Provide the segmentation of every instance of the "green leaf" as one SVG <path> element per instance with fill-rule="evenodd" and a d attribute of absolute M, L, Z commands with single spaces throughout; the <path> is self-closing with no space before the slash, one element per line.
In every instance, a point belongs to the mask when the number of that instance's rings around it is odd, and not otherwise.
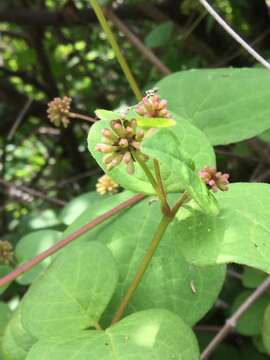
<path fill-rule="evenodd" d="M 37 230 L 50 227 L 54 227 L 59 225 L 61 224 L 59 219 L 58 216 L 54 210 L 50 209 L 47 209 L 43 211 L 33 211 L 29 214 L 24 217 L 23 218 L 20 223 L 19 226 L 20 231 L 25 232 L 29 231 L 30 230 Z"/>
<path fill-rule="evenodd" d="M 175 226 L 176 234 L 181 233 L 180 239 L 182 251 L 186 259 L 192 263 L 199 265 L 210 265 L 234 262 L 247 265 L 261 270 L 270 273 L 270 225 L 269 221 L 270 207 L 270 185 L 264 184 L 239 183 L 230 185 L 229 191 L 217 193 L 217 198 L 220 204 L 221 210 L 217 217 L 210 217 L 196 210 L 190 206 L 178 213 L 177 217 L 179 220 L 178 226 Z"/>
<path fill-rule="evenodd" d="M 161 129 L 150 137 L 143 141 L 142 146 L 142 152 L 152 158 L 159 160 L 161 167 L 162 178 L 165 182 L 165 184 L 170 184 L 178 186 L 178 187 L 173 190 L 179 190 L 179 183 L 181 188 L 185 189 L 191 198 L 193 198 L 204 212 L 216 215 L 219 211 L 217 202 L 212 192 L 209 191 L 194 169 L 191 161 L 188 156 L 182 149 L 181 144 L 175 136 L 175 132 L 181 133 L 181 127 L 178 131 L 179 125 L 178 123 L 173 129 Z M 167 166 L 166 172 L 163 169 Z M 163 148 L 160 144 L 164 144 Z"/>
<path fill-rule="evenodd" d="M 64 340 L 56 339 L 38 342 L 31 350 L 26 360 L 61 360 L 66 358 L 76 360 L 100 359 L 113 360 L 153 360 L 158 359 L 167 360 L 171 359 L 178 360 L 199 360 L 199 354 L 197 342 L 191 329 L 177 316 L 172 313 L 165 310 L 148 310 L 131 315 L 105 331 L 88 331 L 76 338 Z"/>
<path fill-rule="evenodd" d="M 66 250 L 59 255 L 45 272 L 34 282 L 25 296 L 22 303 L 22 318 L 24 326 L 32 335 L 38 338 L 60 334 L 75 334 L 84 329 L 95 326 L 108 303 L 115 289 L 118 277 L 116 268 L 113 257 L 106 247 L 101 244 L 92 243 L 90 244 L 81 244 Z"/>
<path fill-rule="evenodd" d="M 177 122 L 173 119 L 165 118 L 160 118 L 154 117 L 156 118 L 146 117 L 135 117 L 137 121 L 138 126 L 144 128 L 144 129 L 157 128 L 165 128 L 174 126 L 176 123 Z"/>
<path fill-rule="evenodd" d="M 215 156 L 213 150 L 206 137 L 202 132 L 185 120 L 174 115 L 173 118 L 178 122 L 177 126 L 174 126 L 171 130 L 177 140 L 182 153 L 195 164 L 195 171 L 198 171 L 206 165 L 213 166 L 215 165 Z M 121 164 L 109 171 L 109 175 L 118 183 L 123 187 L 134 192 L 142 192 L 148 194 L 154 194 L 154 190 L 140 167 L 136 162 L 135 167 L 136 172 L 132 175 L 127 174 L 125 165 Z M 109 126 L 109 120 L 103 119 L 94 124 L 90 130 L 88 138 L 88 144 L 90 152 L 104 171 L 106 171 L 102 158 L 105 155 L 95 150 L 96 145 L 101 142 L 102 138 L 101 133 L 102 129 Z M 174 192 L 182 190 L 182 184 L 178 182 L 180 178 L 172 174 L 169 163 L 165 164 L 161 164 L 161 171 L 166 187 L 169 192 Z M 167 139 L 165 139 L 166 142 L 159 141 L 159 148 L 165 150 L 168 146 Z M 153 169 L 152 162 L 148 161 L 149 167 Z M 161 129 L 158 131 L 165 130 L 167 129 Z"/>
<path fill-rule="evenodd" d="M 135 311 L 156 308 L 163 308 L 175 312 L 185 321 L 189 324 L 193 324 L 203 317 L 216 300 L 224 281 L 225 271 L 224 266 L 197 267 L 186 261 L 182 254 L 181 243 L 181 230 L 175 237 L 172 224 L 166 232 L 152 260 L 151 264 L 132 298 L 126 313 L 129 314 Z M 112 300 L 103 318 L 104 323 L 108 324 L 137 271 L 161 218 L 159 202 L 152 199 L 145 199 L 94 229 L 80 237 L 77 241 L 81 242 L 88 241 L 98 241 L 108 246 L 115 258 L 119 272 L 120 280 Z M 75 222 L 67 230 L 65 234 L 75 231 L 89 221 L 89 212 L 85 211 Z M 180 195 L 174 195 L 170 201 L 174 202 Z"/>
<path fill-rule="evenodd" d="M 267 70 L 263 69 L 230 69 L 198 70 L 185 71 L 172 74 L 163 79 L 156 85 L 159 88 L 160 96 L 168 100 L 170 110 L 183 117 L 189 120 L 200 129 L 205 132 L 213 145 L 233 143 L 252 137 L 261 133 L 270 127 L 270 104 L 268 100 L 270 96 L 270 75 Z"/>
<path fill-rule="evenodd" d="M 89 207 L 94 207 L 96 203 L 96 202 L 101 200 L 101 196 L 95 191 L 91 192 L 85 193 L 75 198 L 66 205 L 63 209 L 60 214 L 60 218 L 62 222 L 66 225 L 70 225 L 76 218 L 80 216 L 81 213 Z"/>
<path fill-rule="evenodd" d="M 260 297 L 242 316 L 237 323 L 236 328 L 241 335 L 250 336 L 260 335 L 262 331 L 263 319 L 265 310 L 267 306 L 270 302 L 270 295 L 267 294 Z M 240 306 L 252 293 L 252 291 L 244 291 L 238 295 L 233 304 L 231 309 L 231 313 L 234 313 Z"/>
<path fill-rule="evenodd" d="M 11 317 L 11 311 L 9 307 L 6 303 L 2 302 L 0 302 L 0 348 L 2 345 L 2 339 L 7 325 Z"/>
<path fill-rule="evenodd" d="M 95 112 L 96 116 L 100 119 L 110 121 L 119 119 L 120 115 L 119 113 L 102 109 L 97 109 Z"/>
<path fill-rule="evenodd" d="M 266 131 L 262 133 L 259 137 L 260 139 L 267 143 L 270 143 L 270 130 L 266 130 Z"/>
<path fill-rule="evenodd" d="M 268 354 L 270 355 L 270 304 L 269 304 L 266 309 L 264 316 L 263 322 L 262 335 L 263 343 L 265 347 Z"/>
<path fill-rule="evenodd" d="M 146 36 L 145 41 L 145 45 L 150 48 L 163 47 L 161 46 L 167 45 L 172 35 L 173 29 L 173 22 L 169 21 L 168 21 L 156 26 L 155 26 L 153 30 Z"/>
<path fill-rule="evenodd" d="M 6 265 L 0 265 L 0 277 L 2 277 L 6 275 L 13 270 L 12 269 L 10 266 Z M 8 284 L 6 284 L 0 287 L 0 294 L 2 294 L 7 288 L 10 284 L 9 282 Z"/>
<path fill-rule="evenodd" d="M 242 280 L 243 286 L 245 286 L 247 288 L 255 288 L 258 286 L 266 279 L 267 275 L 267 274 L 259 270 L 252 268 L 248 267 L 244 267 L 244 271 L 242 276 Z"/>
<path fill-rule="evenodd" d="M 23 263 L 37 255 L 46 250 L 60 240 L 62 236 L 62 233 L 54 230 L 42 230 L 30 233 L 20 239 L 16 246 L 15 252 L 16 258 L 19 264 Z M 23 274 L 18 278 L 17 277 L 17 282 L 23 285 L 27 285 L 31 283 L 52 261 L 52 256 L 44 260 L 38 264 L 32 269 Z"/>
<path fill-rule="evenodd" d="M 36 341 L 25 329 L 22 323 L 21 314 L 21 306 L 16 310 L 8 324 L 5 331 L 2 344 L 2 354 L 4 360 L 24 360 L 26 357 L 28 352 L 32 346 Z"/>

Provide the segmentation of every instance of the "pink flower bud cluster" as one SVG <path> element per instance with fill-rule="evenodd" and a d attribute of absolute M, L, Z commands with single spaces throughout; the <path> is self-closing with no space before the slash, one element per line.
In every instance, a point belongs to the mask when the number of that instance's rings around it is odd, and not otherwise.
<path fill-rule="evenodd" d="M 151 117 L 170 118 L 171 116 L 167 109 L 167 104 L 168 104 L 167 100 L 161 99 L 160 98 L 156 93 L 154 90 L 147 92 L 145 97 L 143 97 L 142 101 L 137 105 L 136 110 L 137 113 L 142 116 L 149 117 Z"/>
<path fill-rule="evenodd" d="M 107 175 L 105 174 L 99 178 L 97 183 L 96 185 L 96 189 L 97 191 L 100 195 L 104 195 L 108 193 L 113 193 L 111 194 L 117 193 L 119 186 L 116 182 Z"/>
<path fill-rule="evenodd" d="M 134 160 L 132 155 L 133 151 L 142 161 L 146 161 L 147 157 L 141 153 L 140 149 L 140 145 L 145 135 L 143 130 L 137 128 L 137 121 L 134 119 L 130 121 L 128 120 L 115 120 L 111 121 L 110 125 L 111 129 L 106 128 L 102 130 L 103 139 L 103 143 L 97 144 L 96 146 L 96 150 L 103 153 L 108 154 L 102 159 L 105 164 L 108 171 L 112 169 L 122 162 L 126 165 L 128 174 L 133 174 L 135 169 L 134 164 Z"/>
<path fill-rule="evenodd" d="M 65 128 L 66 127 L 68 126 L 70 121 L 69 122 L 70 107 L 72 99 L 68 97 L 64 96 L 66 97 L 60 98 L 58 97 L 53 99 L 48 105 L 47 115 L 50 120 L 55 126 L 60 127 L 62 124 Z"/>
<path fill-rule="evenodd" d="M 221 172 L 217 172 L 217 170 L 208 166 L 205 166 L 199 173 L 199 175 L 202 179 L 209 187 L 212 191 L 216 192 L 219 190 L 223 191 L 227 191 L 228 190 L 229 178 L 229 174 L 226 173 L 222 174 Z"/>

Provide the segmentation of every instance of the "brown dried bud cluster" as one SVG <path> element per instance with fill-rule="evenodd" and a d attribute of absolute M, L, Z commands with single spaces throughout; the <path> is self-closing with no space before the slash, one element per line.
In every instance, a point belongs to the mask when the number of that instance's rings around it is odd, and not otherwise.
<path fill-rule="evenodd" d="M 128 120 L 112 120 L 110 124 L 111 129 L 106 128 L 102 130 L 103 139 L 103 143 L 97 144 L 96 146 L 96 150 L 105 154 L 108 154 L 103 158 L 103 162 L 105 163 L 107 170 L 110 170 L 122 162 L 126 165 L 128 174 L 133 174 L 135 169 L 134 164 L 134 160 L 132 154 L 134 151 L 138 157 L 143 161 L 144 161 L 148 158 L 140 152 L 140 145 L 144 137 L 144 131 L 137 128 L 137 121 L 134 119 L 130 121 Z"/>
<path fill-rule="evenodd" d="M 68 126 L 70 121 L 69 122 L 70 107 L 72 99 L 68 97 L 64 96 L 66 97 L 60 98 L 58 97 L 53 99 L 48 105 L 47 115 L 50 120 L 55 126 L 60 127 L 62 124 L 65 128 L 66 127 Z"/>
<path fill-rule="evenodd" d="M 8 241 L 2 240 L 0 240 L 0 263 L 7 265 L 11 264 L 13 261 L 13 256 L 14 256 L 12 244 Z"/>
<path fill-rule="evenodd" d="M 199 175 L 202 179 L 209 187 L 212 191 L 216 192 L 219 190 L 223 191 L 227 191 L 228 190 L 229 180 L 229 174 L 226 173 L 222 174 L 221 172 L 217 172 L 217 170 L 208 166 L 205 166 L 199 173 Z"/>
<path fill-rule="evenodd" d="M 167 109 L 167 100 L 161 99 L 160 99 L 159 95 L 156 94 L 156 90 L 154 89 L 155 90 L 150 90 L 147 92 L 145 97 L 143 97 L 142 101 L 137 105 L 136 110 L 137 113 L 142 116 L 149 117 L 151 117 L 170 118 L 171 116 Z"/>
<path fill-rule="evenodd" d="M 96 185 L 96 189 L 97 191 L 100 195 L 104 195 L 108 193 L 112 193 L 113 194 L 118 192 L 119 184 L 118 184 L 112 179 L 107 175 L 105 174 L 98 179 L 98 181 Z"/>

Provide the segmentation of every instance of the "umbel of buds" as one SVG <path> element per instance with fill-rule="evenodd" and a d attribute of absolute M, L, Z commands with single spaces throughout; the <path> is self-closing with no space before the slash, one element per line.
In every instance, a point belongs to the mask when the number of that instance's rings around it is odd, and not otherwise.
<path fill-rule="evenodd" d="M 107 175 L 105 174 L 99 178 L 97 183 L 96 185 L 96 189 L 97 191 L 100 195 L 104 195 L 108 193 L 113 193 L 111 194 L 117 193 L 119 186 L 116 182 Z"/>
<path fill-rule="evenodd" d="M 228 190 L 229 178 L 229 174 L 226 173 L 222 174 L 221 172 L 217 172 L 217 170 L 208 166 L 205 166 L 199 173 L 199 175 L 202 179 L 209 187 L 211 189 L 215 192 L 219 190 L 223 191 L 227 191 Z"/>
<path fill-rule="evenodd" d="M 150 90 L 147 92 L 145 97 L 143 97 L 142 101 L 137 105 L 136 110 L 137 113 L 142 116 L 149 117 L 151 117 L 170 118 L 171 116 L 167 109 L 167 100 L 161 99 L 160 99 L 159 95 L 156 94 L 156 90 L 154 89 L 155 90 Z"/>
<path fill-rule="evenodd" d="M 96 146 L 96 150 L 105 154 L 106 154 L 103 158 L 107 171 L 112 169 L 122 162 L 126 165 L 128 174 L 133 174 L 135 169 L 134 164 L 134 159 L 132 154 L 135 153 L 138 158 L 143 161 L 147 161 L 147 157 L 141 153 L 140 148 L 140 144 L 144 137 L 144 131 L 137 128 L 137 121 L 134 119 L 130 121 L 128 120 L 111 120 L 110 125 L 111 129 L 106 128 L 102 130 L 103 139 L 103 143 L 97 144 Z"/>
<path fill-rule="evenodd" d="M 64 96 L 66 97 L 60 98 L 58 97 L 53 99 L 48 105 L 48 109 L 47 111 L 48 117 L 53 124 L 58 127 L 62 125 L 66 128 L 69 124 L 70 107 L 72 99 L 68 97 Z"/>
<path fill-rule="evenodd" d="M 9 241 L 1 240 L 0 241 L 0 263 L 7 265 L 11 264 L 13 261 L 14 252 L 13 254 L 13 248 L 10 242 Z"/>

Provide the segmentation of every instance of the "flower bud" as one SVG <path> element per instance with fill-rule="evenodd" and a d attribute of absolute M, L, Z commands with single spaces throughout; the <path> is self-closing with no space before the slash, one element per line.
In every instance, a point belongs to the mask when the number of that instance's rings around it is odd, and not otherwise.
<path fill-rule="evenodd" d="M 117 193 L 119 186 L 118 184 L 107 175 L 106 174 L 104 175 L 98 179 L 98 183 L 97 181 L 96 188 L 97 192 L 101 195 L 103 195 L 107 193 Z"/>
<path fill-rule="evenodd" d="M 201 178 L 208 186 L 212 191 L 216 192 L 219 190 L 223 191 L 227 191 L 228 190 L 229 180 L 229 174 L 225 173 L 225 174 L 220 173 L 222 172 L 217 172 L 217 170 L 208 166 L 206 166 L 198 173 Z"/>
<path fill-rule="evenodd" d="M 53 99 L 52 101 L 48 103 L 48 108 L 47 113 L 48 117 L 53 124 L 59 128 L 62 124 L 65 128 L 66 127 L 68 126 L 70 121 L 69 122 L 70 107 L 72 99 L 68 97 L 64 96 L 66 97 L 60 98 L 58 97 Z"/>
<path fill-rule="evenodd" d="M 13 261 L 14 254 L 12 244 L 8 241 L 4 240 L 0 240 L 0 263 L 7 265 L 11 264 Z"/>

